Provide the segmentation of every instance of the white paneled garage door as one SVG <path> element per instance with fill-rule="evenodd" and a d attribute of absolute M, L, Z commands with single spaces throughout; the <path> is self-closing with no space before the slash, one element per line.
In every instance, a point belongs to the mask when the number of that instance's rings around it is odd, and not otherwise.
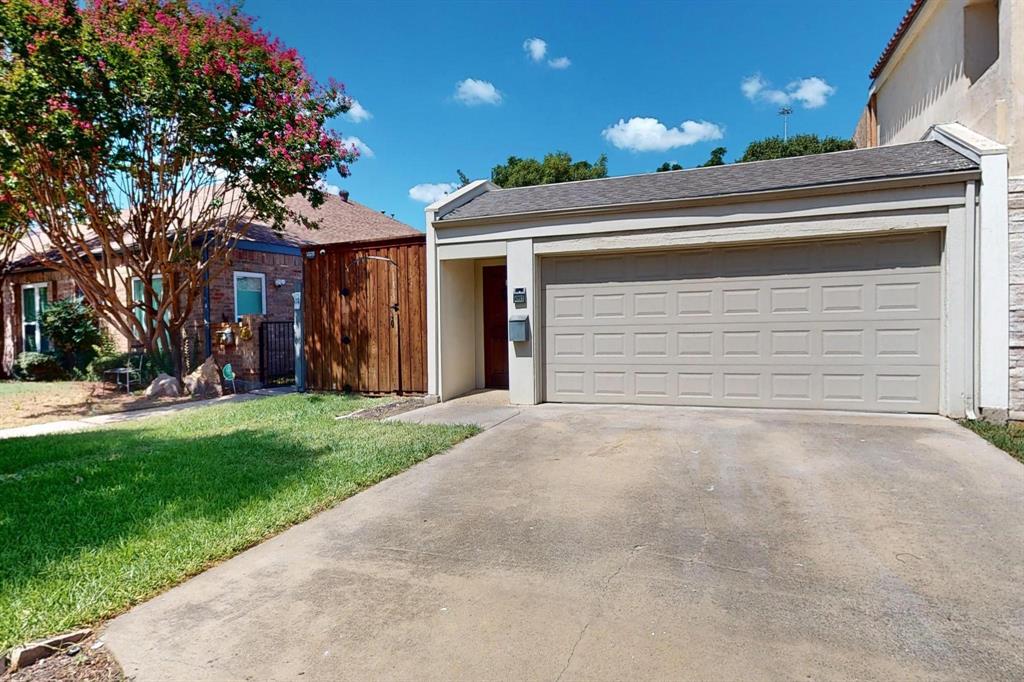
<path fill-rule="evenodd" d="M 548 401 L 845 409 L 908 412 L 937 412 L 939 393 L 940 295 L 940 233 L 887 237 L 663 252 L 551 258 L 543 260 L 545 395 Z"/>

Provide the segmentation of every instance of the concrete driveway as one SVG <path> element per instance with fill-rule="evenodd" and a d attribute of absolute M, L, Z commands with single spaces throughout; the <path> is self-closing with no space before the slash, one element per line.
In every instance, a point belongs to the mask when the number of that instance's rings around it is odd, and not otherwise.
<path fill-rule="evenodd" d="M 493 405 L 485 405 L 491 429 L 133 610 L 110 623 L 104 637 L 128 673 L 138 680 L 290 680 L 955 679 L 1021 679 L 1024 675 L 1024 466 L 943 418 L 672 408 L 544 405 L 495 415 Z"/>

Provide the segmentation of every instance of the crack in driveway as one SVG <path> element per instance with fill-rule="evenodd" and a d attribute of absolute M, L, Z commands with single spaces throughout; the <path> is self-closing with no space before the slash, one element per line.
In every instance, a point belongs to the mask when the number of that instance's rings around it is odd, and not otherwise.
<path fill-rule="evenodd" d="M 597 601 L 597 610 L 584 624 L 570 650 L 565 663 L 554 682 L 560 681 L 572 663 L 576 650 L 592 623 L 601 616 L 603 609 L 602 603 L 605 595 L 611 583 L 632 561 L 638 553 L 644 549 L 644 545 L 640 544 L 635 546 L 630 550 L 622 563 L 604 579 Z"/>

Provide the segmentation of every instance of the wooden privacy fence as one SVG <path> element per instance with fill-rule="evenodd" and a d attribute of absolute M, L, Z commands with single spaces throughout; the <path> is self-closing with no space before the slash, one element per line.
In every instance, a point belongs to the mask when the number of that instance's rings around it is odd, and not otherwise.
<path fill-rule="evenodd" d="M 303 306 L 307 387 L 313 390 L 377 393 L 425 393 L 427 389 L 426 352 L 426 252 L 425 235 L 404 238 L 310 246 L 304 249 Z"/>

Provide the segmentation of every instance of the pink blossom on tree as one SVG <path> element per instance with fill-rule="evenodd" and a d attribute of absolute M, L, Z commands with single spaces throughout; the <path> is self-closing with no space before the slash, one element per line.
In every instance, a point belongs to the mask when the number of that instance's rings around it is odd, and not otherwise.
<path fill-rule="evenodd" d="M 298 193 L 318 207 L 324 200 L 321 180 L 331 167 L 345 177 L 358 155 L 329 124 L 351 105 L 342 84 L 331 79 L 325 87 L 312 79 L 297 52 L 261 30 L 233 4 L 209 10 L 184 0 L 0 0 L 0 222 L 6 242 L 30 233 L 38 242 L 36 259 L 71 276 L 93 306 L 115 328 L 155 351 L 168 350 L 181 370 L 177 342 L 206 276 L 214 276 L 253 220 L 281 227 L 287 219 L 315 226 L 287 209 L 282 199 Z M 143 321 L 121 294 L 137 276 L 145 285 Z M 163 277 L 163 294 L 151 287 L 155 274 Z"/>

